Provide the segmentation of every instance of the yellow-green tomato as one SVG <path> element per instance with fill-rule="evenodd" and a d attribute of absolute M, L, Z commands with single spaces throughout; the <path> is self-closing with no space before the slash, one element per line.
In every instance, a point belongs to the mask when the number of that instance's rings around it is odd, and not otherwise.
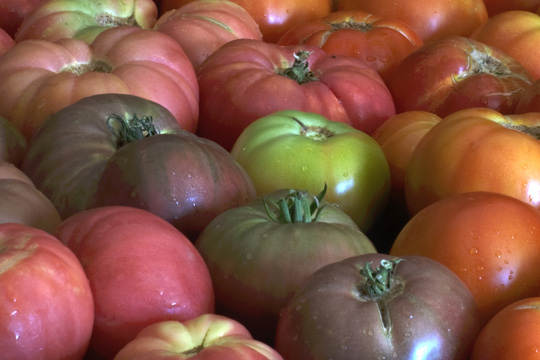
<path fill-rule="evenodd" d="M 332 121 L 318 114 L 286 109 L 258 119 L 246 127 L 235 143 L 231 151 L 233 156 L 252 178 L 258 195 L 263 195 L 279 189 L 287 188 L 302 189 L 317 194 L 326 182 L 328 187 L 326 199 L 338 206 L 355 221 L 362 231 L 367 232 L 387 205 L 390 188 L 390 173 L 389 166 L 382 149 L 375 140 L 368 135 L 344 123 Z"/>

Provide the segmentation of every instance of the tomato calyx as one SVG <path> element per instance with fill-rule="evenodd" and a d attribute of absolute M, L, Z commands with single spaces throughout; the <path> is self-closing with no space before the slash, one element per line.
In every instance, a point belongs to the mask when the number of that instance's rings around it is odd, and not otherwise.
<path fill-rule="evenodd" d="M 118 140 L 117 143 L 118 148 L 119 148 L 132 142 L 148 137 L 161 134 L 159 130 L 153 123 L 153 117 L 144 115 L 139 119 L 135 113 L 132 118 L 125 119 L 116 114 L 112 114 L 107 119 L 107 125 L 110 131 L 115 135 Z"/>
<path fill-rule="evenodd" d="M 333 31 L 337 31 L 343 29 L 347 29 L 356 30 L 364 32 L 368 32 L 373 29 L 373 25 L 369 23 L 363 22 L 357 22 L 352 18 L 347 21 L 343 21 L 334 23 L 329 23 L 327 24 L 331 26 L 332 30 Z"/>
<path fill-rule="evenodd" d="M 111 73 L 112 67 L 107 63 L 103 61 L 97 60 L 98 61 L 93 61 L 89 63 L 80 63 L 72 64 L 63 68 L 60 72 L 69 72 L 79 76 L 89 72 Z"/>
<path fill-rule="evenodd" d="M 135 18 L 134 13 L 128 17 L 120 17 L 107 13 L 102 13 L 95 16 L 95 21 L 101 26 L 106 27 L 129 26 L 136 26 L 140 27 Z"/>
<path fill-rule="evenodd" d="M 294 56 L 295 59 L 292 66 L 287 68 L 278 69 L 277 74 L 287 77 L 295 81 L 299 84 L 302 84 L 313 81 L 318 81 L 318 79 L 315 75 L 309 68 L 308 59 L 310 55 L 309 51 L 302 50 L 295 53 Z"/>
<path fill-rule="evenodd" d="M 310 138 L 314 140 L 324 140 L 329 138 L 335 135 L 335 133 L 325 127 L 315 126 L 308 126 L 306 125 L 296 117 L 291 118 L 298 123 L 301 127 L 300 134 L 301 136 L 305 136 Z"/>
<path fill-rule="evenodd" d="M 514 125 L 510 123 L 501 123 L 502 126 L 508 129 L 515 130 L 523 133 L 529 135 L 538 140 L 540 140 L 540 127 L 538 126 L 515 125 Z"/>
<path fill-rule="evenodd" d="M 321 202 L 326 194 L 327 188 L 326 182 L 323 189 L 318 195 L 316 195 L 311 203 L 309 201 L 309 195 L 307 191 L 302 191 L 291 189 L 288 195 L 274 203 L 268 203 L 265 197 L 262 198 L 265 209 L 269 217 L 273 222 L 285 224 L 292 223 L 307 223 L 316 222 L 319 220 L 322 210 L 326 205 L 321 206 Z M 273 205 L 274 210 L 271 210 L 269 205 Z"/>

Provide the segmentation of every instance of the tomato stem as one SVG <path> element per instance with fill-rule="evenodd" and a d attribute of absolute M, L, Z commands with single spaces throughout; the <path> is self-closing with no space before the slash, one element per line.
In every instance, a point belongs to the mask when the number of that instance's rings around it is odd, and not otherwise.
<path fill-rule="evenodd" d="M 115 113 L 107 118 L 107 125 L 110 131 L 117 136 L 118 140 L 117 145 L 121 147 L 129 143 L 148 137 L 161 134 L 159 130 L 153 123 L 153 117 L 145 115 L 140 118 L 139 119 L 135 113 L 132 118 L 125 119 Z"/>
<path fill-rule="evenodd" d="M 302 50 L 295 53 L 294 56 L 295 59 L 293 64 L 291 67 L 279 70 L 278 74 L 289 78 L 296 81 L 297 83 L 302 84 L 312 81 L 318 81 L 318 79 L 313 72 L 309 70 L 309 66 L 308 59 L 310 55 L 309 51 Z"/>
<path fill-rule="evenodd" d="M 278 210 L 278 217 L 270 208 L 268 203 L 264 197 L 262 199 L 267 213 L 271 220 L 278 223 L 305 223 L 316 222 L 318 221 L 322 210 L 326 205 L 320 206 L 321 202 L 325 195 L 327 190 L 326 182 L 324 188 L 309 204 L 309 196 L 307 191 L 290 190 L 289 194 L 272 205 Z"/>
<path fill-rule="evenodd" d="M 360 273 L 365 278 L 365 282 L 360 290 L 364 296 L 374 299 L 378 299 L 387 294 L 391 291 L 395 269 L 398 263 L 405 259 L 400 258 L 395 258 L 391 260 L 382 259 L 378 269 L 372 269 L 370 262 L 366 262 L 363 267 L 358 268 Z"/>

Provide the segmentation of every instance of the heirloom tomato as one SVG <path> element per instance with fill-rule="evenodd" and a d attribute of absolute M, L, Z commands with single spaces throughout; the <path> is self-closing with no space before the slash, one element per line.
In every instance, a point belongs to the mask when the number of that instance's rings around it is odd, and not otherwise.
<path fill-rule="evenodd" d="M 155 24 L 158 14 L 157 5 L 151 0 L 102 0 L 98 1 L 78 0 L 47 0 L 38 5 L 22 22 L 15 36 L 15 40 L 19 42 L 30 39 L 42 39 L 54 42 L 62 38 L 78 38 L 90 44 L 99 34 L 108 28 L 118 26 L 136 26 L 146 29 L 151 29 Z"/>
<path fill-rule="evenodd" d="M 320 19 L 302 23 L 292 28 L 283 35 L 277 43 L 281 45 L 308 44 L 317 46 L 333 55 L 343 55 L 356 57 L 362 59 L 367 64 L 378 72 L 385 82 L 399 62 L 410 53 L 423 45 L 423 41 L 409 25 L 399 20 L 389 20 L 358 10 L 333 12 Z"/>
<path fill-rule="evenodd" d="M 32 360 L 41 359 L 54 359 L 77 360 L 83 359 L 91 338 L 94 315 L 94 302 L 89 282 L 81 265 L 76 256 L 54 236 L 44 231 L 22 224 L 6 223 L 0 225 L 0 345 L 2 359 Z"/>
<path fill-rule="evenodd" d="M 515 302 L 509 305 L 496 314 L 484 327 L 476 339 L 470 359 L 471 360 L 511 360 L 518 359 L 529 360 L 538 359 L 540 350 L 540 297 L 530 297 Z"/>
<path fill-rule="evenodd" d="M 280 311 L 290 299 L 297 288 L 315 271 L 325 265 L 351 256 L 376 252 L 374 245 L 359 229 L 353 220 L 338 207 L 324 200 L 324 190 L 316 197 L 306 191 L 281 189 L 264 195 L 245 205 L 228 210 L 217 217 L 207 226 L 195 244 L 207 265 L 213 280 L 216 297 L 216 311 L 236 319 L 246 326 L 256 338 L 272 343 Z"/>
<path fill-rule="evenodd" d="M 443 264 L 451 270 L 465 283 L 478 303 L 483 324 L 504 307 L 517 300 L 538 294 L 540 287 L 540 273 L 537 269 L 540 262 L 540 211 L 532 206 L 507 195 L 491 192 L 469 192 L 446 197 L 424 208 L 410 219 L 398 235 L 389 253 L 395 256 L 418 255 L 431 258 Z"/>
<path fill-rule="evenodd" d="M 291 110 L 284 110 L 256 120 L 243 131 L 231 150 L 231 154 L 247 172 L 253 181 L 258 195 L 263 195 L 282 188 L 302 189 L 316 195 L 326 183 L 328 189 L 325 199 L 335 204 L 355 221 L 362 231 L 367 231 L 384 209 L 388 201 L 390 189 L 390 170 L 383 151 L 376 141 L 368 135 L 343 123 L 332 121 L 318 114 Z"/>
<path fill-rule="evenodd" d="M 154 30 L 168 34 L 178 42 L 192 63 L 195 69 L 210 55 L 225 43 L 235 39 L 244 38 L 262 40 L 262 36 L 258 25 L 246 10 L 234 2 L 227 0 L 197 0 L 189 3 L 175 10 L 171 10 L 160 17 L 155 25 Z"/>
<path fill-rule="evenodd" d="M 486 108 L 472 108 L 456 112 L 444 118 L 424 135 L 413 152 L 407 169 L 405 181 L 405 199 L 412 215 L 426 206 L 444 197 L 459 193 L 474 191 L 490 191 L 510 195 L 534 206 L 540 209 L 540 143 L 538 139 L 538 127 L 540 123 L 540 113 L 531 113 L 516 115 L 504 115 L 494 110 Z"/>
<path fill-rule="evenodd" d="M 478 308 L 469 290 L 457 276 L 439 262 L 420 256 L 406 256 L 398 258 L 383 254 L 364 254 L 326 265 L 310 276 L 299 288 L 283 310 L 277 326 L 275 347 L 286 360 L 320 360 L 335 359 L 344 360 L 367 359 L 461 360 L 466 360 L 480 328 Z"/>
<path fill-rule="evenodd" d="M 387 86 L 392 94 L 397 112 L 420 110 L 432 112 L 442 117 L 462 109 L 474 107 L 487 107 L 506 114 L 513 113 L 522 92 L 531 85 L 533 79 L 528 70 L 516 60 L 497 48 L 469 38 L 457 36 L 451 36 L 426 44 L 410 54 L 400 62 L 387 82 Z"/>
<path fill-rule="evenodd" d="M 90 348 L 98 354 L 108 359 L 112 359 L 118 351 L 134 338 L 142 329 L 158 321 L 171 320 L 183 321 L 208 313 L 214 312 L 214 295 L 212 281 L 205 263 L 189 239 L 162 218 L 143 210 L 130 207 L 111 206 L 82 211 L 64 220 L 56 232 L 57 238 L 75 253 L 86 273 L 94 299 L 95 308 Z"/>
<path fill-rule="evenodd" d="M 328 14 L 332 9 L 332 0 L 249 0 L 231 0 L 245 9 L 253 18 L 260 28 L 264 41 L 272 43 L 276 42 L 289 28 L 306 21 L 318 19 Z M 178 8 L 187 3 L 195 1 L 193 0 L 161 0 L 161 14 L 172 9 Z"/>
<path fill-rule="evenodd" d="M 540 50 L 537 45 L 540 41 L 540 15 L 524 10 L 517 10 L 513 11 L 506 11 L 492 17 L 485 23 L 476 29 L 470 36 L 471 38 L 502 50 L 515 59 L 527 69 L 531 74 L 534 80 L 540 79 Z"/>
<path fill-rule="evenodd" d="M 382 123 L 395 114 L 393 99 L 384 82 L 377 72 L 359 59 L 348 56 L 330 55 L 317 46 L 304 44 L 283 46 L 250 39 L 240 39 L 229 42 L 216 51 L 202 63 L 197 72 L 200 91 L 200 112 L 198 134 L 217 142 L 228 150 L 245 127 L 254 120 L 280 110 L 294 110 L 318 113 L 332 120 L 349 124 L 355 128 L 369 134 Z"/>
<path fill-rule="evenodd" d="M 87 96 L 104 93 L 132 94 L 160 103 L 172 112 L 183 129 L 195 132 L 198 115 L 198 86 L 195 72 L 191 63 L 178 43 L 168 35 L 155 31 L 129 26 L 120 26 L 105 30 L 89 45 L 82 40 L 66 38 L 53 42 L 40 39 L 31 39 L 16 44 L 0 57 L 0 115 L 5 117 L 14 124 L 29 140 L 44 120 L 53 113 Z"/>
<path fill-rule="evenodd" d="M 180 360 L 184 359 L 199 360 L 283 360 L 276 350 L 261 341 L 255 340 L 246 328 L 236 320 L 215 314 L 204 314 L 195 318 L 184 321 L 164 321 L 155 323 L 145 328 L 115 356 L 113 360 L 142 360 L 146 359 L 159 360 Z"/>
<path fill-rule="evenodd" d="M 488 19 L 488 14 L 484 2 L 480 0 L 432 0 L 428 1 L 422 0 L 334 0 L 334 10 L 362 10 L 383 18 L 400 20 L 410 25 L 422 39 L 426 43 L 446 37 L 455 35 L 462 36 L 469 36 L 474 30 Z"/>

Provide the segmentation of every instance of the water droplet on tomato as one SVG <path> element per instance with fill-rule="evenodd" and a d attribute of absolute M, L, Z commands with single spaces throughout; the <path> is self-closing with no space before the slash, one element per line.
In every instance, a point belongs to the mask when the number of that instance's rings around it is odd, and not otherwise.
<path fill-rule="evenodd" d="M 483 271 L 485 269 L 484 266 L 480 265 L 479 265 L 475 268 L 479 271 Z"/>
<path fill-rule="evenodd" d="M 475 255 L 478 254 L 479 250 L 478 248 L 474 247 L 473 247 L 469 250 L 469 254 L 471 255 Z"/>
<path fill-rule="evenodd" d="M 500 251 L 496 251 L 495 254 L 497 258 L 500 258 L 502 254 L 502 252 Z"/>
<path fill-rule="evenodd" d="M 304 165 L 301 167 L 302 171 L 304 171 L 304 172 L 308 170 L 308 166 Z"/>

